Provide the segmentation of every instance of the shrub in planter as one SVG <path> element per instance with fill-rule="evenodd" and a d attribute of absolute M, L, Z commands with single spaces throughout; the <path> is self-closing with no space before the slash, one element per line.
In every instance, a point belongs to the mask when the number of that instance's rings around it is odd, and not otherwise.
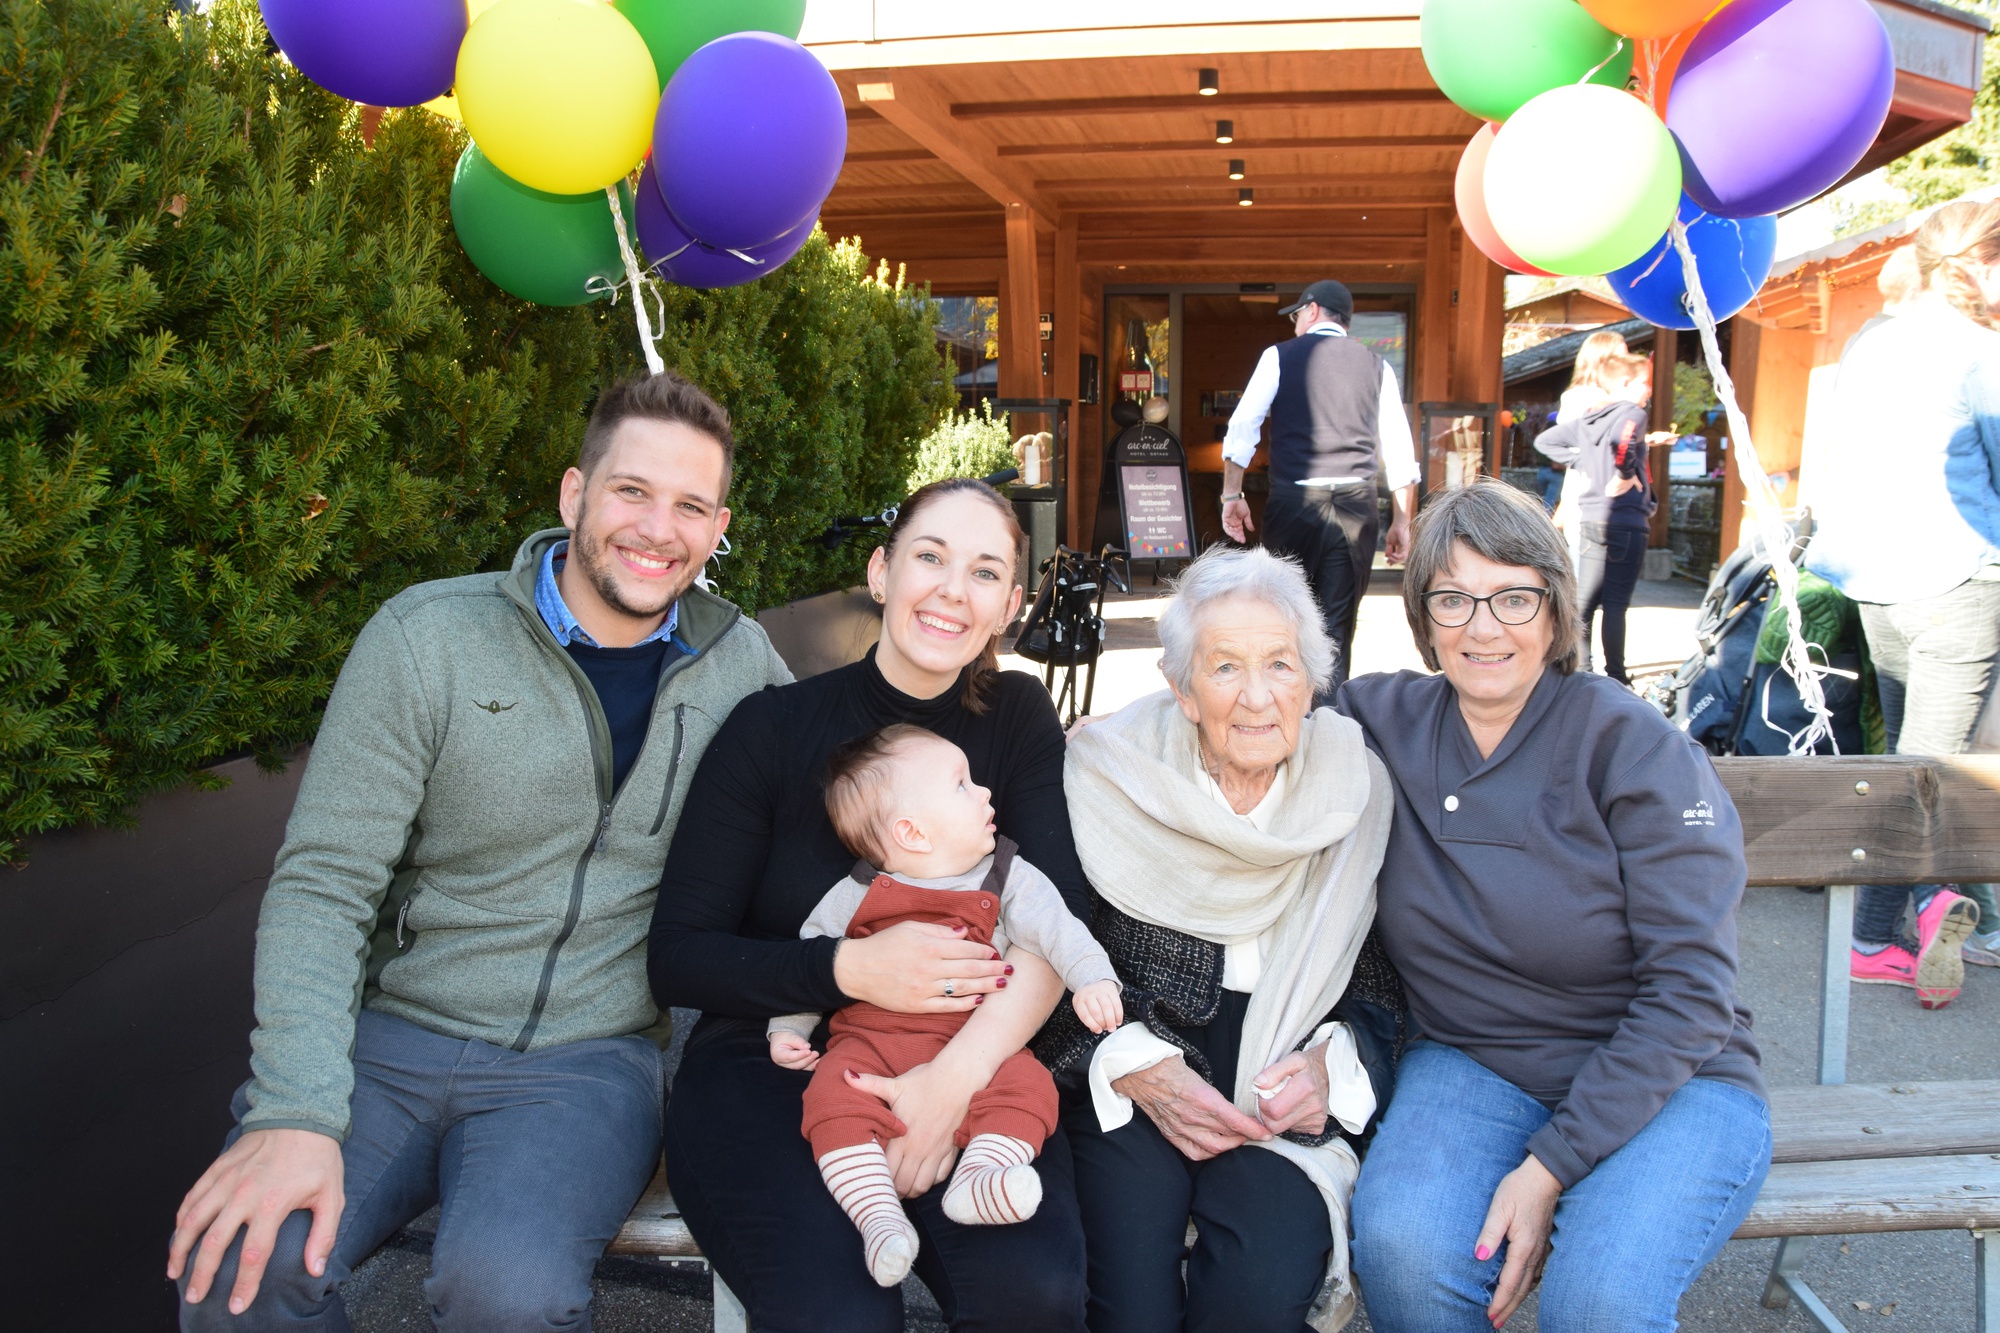
<path fill-rule="evenodd" d="M 207 16 L 173 15 L 158 0 L 29 0 L 0 9 L 0 588 L 0 860 L 32 831 L 117 818 L 140 796 L 246 750 L 271 761 L 308 738 L 355 631 L 383 600 L 414 581 L 505 565 L 525 532 L 554 523 L 554 495 L 600 384 L 640 366 L 629 305 L 537 308 L 505 296 L 471 269 L 450 234 L 447 188 L 463 132 L 423 112 L 391 113 L 367 149 L 356 108 L 318 89 L 270 52 L 254 0 L 221 0 Z M 722 563 L 721 590 L 753 608 L 851 581 L 862 553 L 803 547 L 832 515 L 892 499 L 908 470 L 911 444 L 944 414 L 951 395 L 927 300 L 869 272 L 858 249 L 817 239 L 781 273 L 726 293 L 668 292 L 664 356 L 729 406 L 739 425 L 736 555 Z"/>
<path fill-rule="evenodd" d="M 1016 466 L 1008 417 L 994 418 L 990 402 L 981 400 L 975 412 L 955 412 L 918 443 L 915 463 L 906 484 L 910 492 L 937 480 L 954 477 L 982 477 Z"/>

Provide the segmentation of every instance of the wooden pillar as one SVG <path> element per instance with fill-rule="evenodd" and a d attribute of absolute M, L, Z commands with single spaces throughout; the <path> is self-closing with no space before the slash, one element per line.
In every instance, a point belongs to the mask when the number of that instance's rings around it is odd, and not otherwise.
<path fill-rule="evenodd" d="M 1451 376 L 1451 332 L 1455 278 L 1451 263 L 1451 252 L 1453 215 L 1451 209 L 1437 208 L 1426 211 L 1425 263 L 1420 280 L 1414 368 L 1416 401 L 1442 401 L 1448 396 Z"/>
<path fill-rule="evenodd" d="M 1504 332 L 1504 273 L 1467 239 L 1461 243 L 1458 270 L 1457 299 L 1450 397 L 1456 402 L 1498 404 L 1502 389 L 1501 350 Z M 1489 445 L 1486 471 L 1497 476 L 1497 454 L 1501 444 L 1497 436 Z"/>
<path fill-rule="evenodd" d="M 1747 319 L 1734 320 L 1729 370 L 1736 387 L 1739 404 L 1746 420 L 1754 416 L 1763 328 Z M 1746 512 L 1746 490 L 1739 468 L 1738 454 L 1733 438 L 1718 507 L 1719 534 L 1718 559 L 1725 560 L 1741 546 Z"/>
<path fill-rule="evenodd" d="M 1655 327 L 1653 362 L 1653 391 L 1650 413 L 1650 429 L 1654 431 L 1671 430 L 1675 415 L 1675 372 L 1678 361 L 1678 331 Z M 1660 506 L 1652 518 L 1649 546 L 1656 549 L 1670 546 L 1671 509 L 1670 498 L 1670 464 L 1671 446 L 1660 446 L 1651 452 L 1648 460 Z"/>
<path fill-rule="evenodd" d="M 1027 206 L 1015 203 L 1006 207 L 1007 282 L 1001 298 L 1001 352 L 999 368 L 999 396 L 1027 398 L 1042 397 L 1041 348 L 1038 329 L 1040 283 L 1035 215 Z"/>
<path fill-rule="evenodd" d="M 1062 218 L 1055 233 L 1052 269 L 1053 286 L 1051 308 L 1054 317 L 1053 348 L 1053 396 L 1071 401 L 1068 417 L 1069 433 L 1064 482 L 1068 512 L 1065 516 L 1067 545 L 1080 550 L 1088 544 L 1091 524 L 1082 506 L 1082 477 L 1078 412 L 1075 406 L 1078 396 L 1081 337 L 1081 274 L 1078 259 L 1078 223 L 1074 213 Z"/>

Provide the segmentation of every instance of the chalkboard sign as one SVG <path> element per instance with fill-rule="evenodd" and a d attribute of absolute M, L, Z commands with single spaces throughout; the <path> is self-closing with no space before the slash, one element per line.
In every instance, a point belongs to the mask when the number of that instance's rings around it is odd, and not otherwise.
<path fill-rule="evenodd" d="M 1191 560 L 1196 553 L 1186 458 L 1179 441 L 1171 433 L 1155 425 L 1142 423 L 1126 429 L 1112 444 L 1111 457 L 1119 502 L 1122 540 L 1131 560 Z"/>

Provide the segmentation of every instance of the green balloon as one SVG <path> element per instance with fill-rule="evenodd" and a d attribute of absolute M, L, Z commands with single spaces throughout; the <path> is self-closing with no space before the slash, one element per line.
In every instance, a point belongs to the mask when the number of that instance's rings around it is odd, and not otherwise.
<path fill-rule="evenodd" d="M 1633 67 L 1633 47 L 1589 15 L 1576 0 L 1426 0 L 1421 19 L 1422 51 L 1430 74 L 1449 99 L 1474 116 L 1501 123 L 1537 95 L 1561 86 L 1575 84 L 1600 65 L 1604 66 L 1588 81 L 1621 90 L 1627 85 Z"/>
<path fill-rule="evenodd" d="M 804 21 L 807 0 L 614 0 L 614 7 L 634 25 L 651 51 L 662 89 L 689 54 L 716 38 L 743 31 L 766 31 L 796 40 Z"/>
<path fill-rule="evenodd" d="M 542 305 L 573 306 L 601 298 L 625 280 L 625 270 L 608 202 L 602 192 L 570 196 L 540 192 L 512 180 L 492 164 L 475 144 L 467 144 L 455 170 L 450 199 L 453 227 L 468 257 L 482 274 L 513 296 Z M 618 185 L 629 238 L 637 233 L 629 185 Z"/>

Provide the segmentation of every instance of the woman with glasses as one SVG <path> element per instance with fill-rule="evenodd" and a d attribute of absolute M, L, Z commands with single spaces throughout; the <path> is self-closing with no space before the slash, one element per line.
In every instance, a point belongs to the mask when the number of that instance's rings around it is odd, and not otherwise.
<path fill-rule="evenodd" d="M 1367 675 L 1344 686 L 1339 705 L 1360 724 L 1393 780 L 1397 805 L 1379 882 L 1378 931 L 1407 991 L 1411 1042 L 1398 1068 L 1395 1093 L 1363 1165 L 1354 1201 L 1354 1263 L 1372 1324 L 1381 1333 L 1442 1333 L 1502 1326 L 1540 1277 L 1542 1330 L 1672 1330 L 1680 1297 L 1743 1220 L 1768 1170 L 1771 1139 L 1758 1053 L 1736 993 L 1735 913 L 1747 878 L 1739 820 L 1705 753 L 1616 681 L 1578 670 L 1580 623 L 1575 584 L 1561 537 L 1532 496 L 1486 480 L 1437 499 L 1419 518 L 1403 587 L 1410 625 L 1432 674 Z"/>

